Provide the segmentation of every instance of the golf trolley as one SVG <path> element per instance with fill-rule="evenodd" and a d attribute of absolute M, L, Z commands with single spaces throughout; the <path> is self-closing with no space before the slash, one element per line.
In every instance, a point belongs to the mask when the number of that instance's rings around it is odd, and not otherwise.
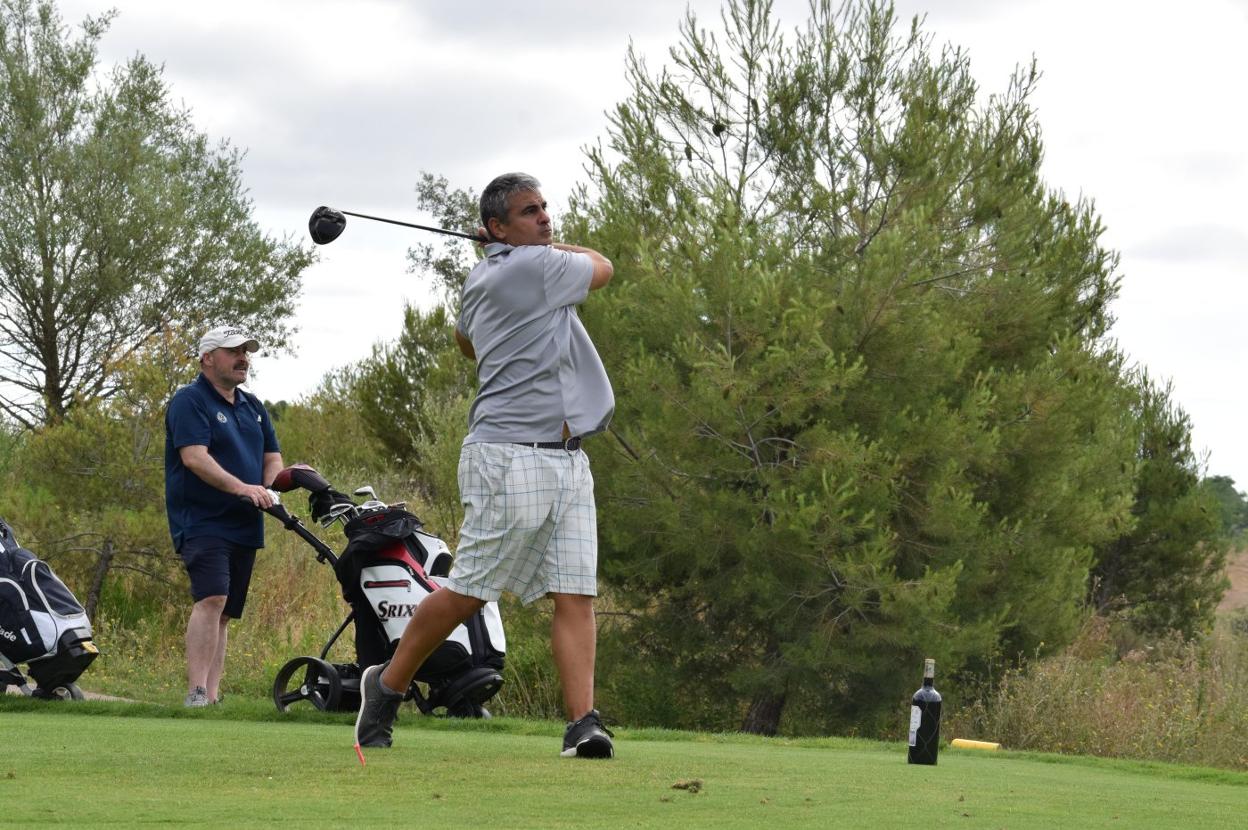
<path fill-rule="evenodd" d="M 56 576 L 46 562 L 18 544 L 10 526 L 0 518 L 0 695 L 11 685 L 27 696 L 52 700 L 83 700 L 84 694 L 74 682 L 98 655 L 90 623 L 84 610 L 67 586 Z M 19 667 L 24 662 L 29 677 L 36 685 L 31 686 Z"/>
<path fill-rule="evenodd" d="M 351 611 L 316 656 L 301 656 L 288 661 L 279 671 L 273 684 L 273 701 L 280 712 L 303 700 L 322 711 L 353 711 L 359 707 L 359 682 L 363 669 L 389 660 L 403 631 L 422 599 L 441 587 L 441 580 L 448 575 L 452 558 L 444 541 L 424 531 L 422 522 L 401 503 L 387 504 L 378 500 L 370 486 L 354 491 L 367 499 L 359 503 L 332 488 L 317 471 L 306 465 L 295 465 L 280 471 L 271 488 L 277 492 L 308 489 L 311 519 L 326 527 L 339 522 L 349 543 L 339 556 L 278 502 L 264 510 L 315 549 L 318 561 L 332 565 Z M 420 667 L 406 694 L 427 715 L 442 707 L 452 717 L 490 717 L 483 705 L 502 688 L 505 638 L 496 602 L 491 602 L 454 630 Z M 350 663 L 330 663 L 327 657 L 332 647 L 353 623 L 356 660 Z"/>

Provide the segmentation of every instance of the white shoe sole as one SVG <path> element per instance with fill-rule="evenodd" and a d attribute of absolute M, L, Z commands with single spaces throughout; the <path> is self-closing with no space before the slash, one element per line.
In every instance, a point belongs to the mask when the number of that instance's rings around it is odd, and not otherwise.
<path fill-rule="evenodd" d="M 613 758 L 613 744 L 605 741 L 605 754 L 602 750 L 604 741 L 591 736 L 583 740 L 573 747 L 561 751 L 561 757 L 582 757 L 596 759 L 602 759 Z M 580 749 L 590 743 L 590 751 L 582 755 Z"/>

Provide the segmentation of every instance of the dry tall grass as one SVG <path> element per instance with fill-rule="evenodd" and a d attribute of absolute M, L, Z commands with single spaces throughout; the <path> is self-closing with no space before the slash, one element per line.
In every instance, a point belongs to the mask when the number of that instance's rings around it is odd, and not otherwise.
<path fill-rule="evenodd" d="M 1061 654 L 1007 672 L 994 693 L 950 715 L 946 734 L 999 741 L 1008 748 L 1180 762 L 1241 769 L 1248 768 L 1248 632 L 1228 620 L 1204 640 L 1188 642 L 1173 640 L 1123 651 L 1110 621 L 1095 617 L 1086 625 L 1078 640 Z"/>

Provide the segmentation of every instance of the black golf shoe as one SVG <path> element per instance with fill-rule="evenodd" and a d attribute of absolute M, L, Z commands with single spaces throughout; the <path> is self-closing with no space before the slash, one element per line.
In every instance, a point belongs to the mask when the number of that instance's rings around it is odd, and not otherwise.
<path fill-rule="evenodd" d="M 355 727 L 355 741 L 359 747 L 390 747 L 392 743 L 392 730 L 403 695 L 390 691 L 382 686 L 381 674 L 388 663 L 372 666 L 364 670 L 360 682 L 360 707 Z"/>
<path fill-rule="evenodd" d="M 613 734 L 602 724 L 598 710 L 593 709 L 582 718 L 568 725 L 565 733 L 561 755 L 565 757 L 596 758 L 613 758 Z"/>

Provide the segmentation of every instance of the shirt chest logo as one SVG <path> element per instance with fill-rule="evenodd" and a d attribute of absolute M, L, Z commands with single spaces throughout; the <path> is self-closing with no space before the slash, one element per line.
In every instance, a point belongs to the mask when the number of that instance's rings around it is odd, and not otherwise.
<path fill-rule="evenodd" d="M 216 418 L 219 422 L 223 424 L 227 423 L 227 417 L 222 411 L 217 411 Z"/>

